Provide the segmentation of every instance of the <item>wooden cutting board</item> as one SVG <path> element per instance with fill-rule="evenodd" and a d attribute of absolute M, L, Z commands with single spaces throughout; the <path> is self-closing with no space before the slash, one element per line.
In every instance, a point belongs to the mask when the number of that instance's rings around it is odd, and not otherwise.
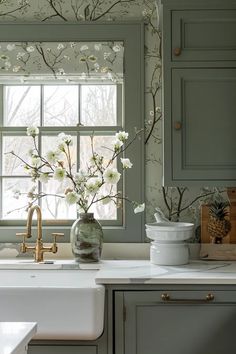
<path fill-rule="evenodd" d="M 223 243 L 229 243 L 236 244 L 236 188 L 229 188 L 228 187 L 227 192 L 230 202 L 229 215 L 228 219 L 230 220 L 231 224 L 231 230 L 227 236 L 222 239 Z M 201 210 L 201 242 L 204 243 L 211 243 L 212 239 L 209 234 L 207 228 L 208 228 L 209 216 L 209 209 L 208 205 L 202 205 Z"/>

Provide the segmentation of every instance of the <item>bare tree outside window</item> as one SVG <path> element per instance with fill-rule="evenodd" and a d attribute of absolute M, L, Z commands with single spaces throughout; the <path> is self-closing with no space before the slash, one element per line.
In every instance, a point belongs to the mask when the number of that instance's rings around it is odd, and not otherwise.
<path fill-rule="evenodd" d="M 27 194 L 31 186 L 37 190 L 42 188 L 40 183 L 33 185 L 30 177 L 23 166 L 23 162 L 8 152 L 13 151 L 30 163 L 29 151 L 34 149 L 32 139 L 26 136 L 23 129 L 29 126 L 38 126 L 41 132 L 38 138 L 37 147 L 43 156 L 48 150 L 56 149 L 57 136 L 65 127 L 73 137 L 73 147 L 71 151 L 72 163 L 72 169 L 74 174 L 79 167 L 84 168 L 92 155 L 90 134 L 94 134 L 94 146 L 97 152 L 109 161 L 111 152 L 105 146 L 111 146 L 114 134 L 117 130 L 117 84 L 87 84 L 70 84 L 53 85 L 47 84 L 31 85 L 4 85 L 3 94 L 4 127 L 14 128 L 14 132 L 3 132 L 2 145 L 3 149 L 1 167 L 2 175 L 1 180 L 3 200 L 2 205 L 2 219 L 26 219 L 27 215 L 23 207 L 27 204 Z M 43 187 L 48 196 L 39 201 L 44 210 L 43 217 L 48 220 L 72 220 L 76 218 L 77 211 L 75 206 L 68 206 L 60 195 L 70 186 L 62 182 L 50 181 Z M 93 211 L 97 219 L 117 220 L 117 205 L 100 205 L 96 204 Z M 112 127 L 106 134 L 96 131 L 97 127 L 103 127 Z M 18 199 L 17 190 L 26 195 Z M 65 167 L 69 161 L 62 161 Z M 118 187 L 113 187 L 116 194 Z M 80 132 L 79 126 L 84 127 Z M 17 208 L 16 208 L 15 208 L 17 198 Z M 54 194 L 59 196 L 55 198 Z"/>

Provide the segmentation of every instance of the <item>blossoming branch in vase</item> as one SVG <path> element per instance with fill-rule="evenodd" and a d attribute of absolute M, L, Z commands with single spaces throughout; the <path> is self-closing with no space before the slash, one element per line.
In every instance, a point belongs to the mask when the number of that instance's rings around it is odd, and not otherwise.
<path fill-rule="evenodd" d="M 47 183 L 51 179 L 61 182 L 68 179 L 69 185 L 63 194 L 56 195 L 42 192 L 36 193 L 34 188 L 27 194 L 30 200 L 29 207 L 38 200 L 49 195 L 53 195 L 64 199 L 70 205 L 77 204 L 79 212 L 83 212 L 87 213 L 95 203 L 102 203 L 103 205 L 114 202 L 118 208 L 121 204 L 121 200 L 125 200 L 131 203 L 134 208 L 134 213 L 144 212 L 145 204 L 141 204 L 130 200 L 115 188 L 120 179 L 121 175 L 115 166 L 115 162 L 120 155 L 123 156 L 124 151 L 131 145 L 141 131 L 137 131 L 133 139 L 128 143 L 129 134 L 123 130 L 115 134 L 115 141 L 111 148 L 106 147 L 111 153 L 111 157 L 107 162 L 103 156 L 94 151 L 94 136 L 91 136 L 91 149 L 92 153 L 85 170 L 80 168 L 78 172 L 74 173 L 71 155 L 71 148 L 73 144 L 72 136 L 60 133 L 57 138 L 57 145 L 56 149 L 47 151 L 43 156 L 39 151 L 36 140 L 40 130 L 36 127 L 27 127 L 27 135 L 33 138 L 34 148 L 29 151 L 29 162 L 26 161 L 12 151 L 9 153 L 22 161 L 24 167 L 30 175 L 33 182 L 40 181 L 42 185 Z M 130 169 L 133 165 L 129 158 L 120 157 L 122 170 Z M 17 197 L 23 193 L 17 191 Z"/>

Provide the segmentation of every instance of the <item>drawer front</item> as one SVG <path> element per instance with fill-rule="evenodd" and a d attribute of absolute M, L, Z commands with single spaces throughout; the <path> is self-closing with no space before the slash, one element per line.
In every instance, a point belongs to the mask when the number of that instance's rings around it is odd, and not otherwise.
<path fill-rule="evenodd" d="M 236 325 L 236 291 L 214 291 L 210 289 L 205 291 L 145 291 L 124 292 L 124 302 L 126 309 L 126 320 L 124 326 L 124 354 L 214 354 L 234 353 L 235 334 L 232 330 Z M 208 294 L 214 295 L 214 299 L 206 300 Z M 169 300 L 165 300 L 169 295 Z M 116 354 L 120 354 L 117 350 Z"/>
<path fill-rule="evenodd" d="M 220 60 L 227 61 L 236 60 L 236 10 L 185 10 L 181 11 L 172 11 L 172 61 L 213 61 Z"/>

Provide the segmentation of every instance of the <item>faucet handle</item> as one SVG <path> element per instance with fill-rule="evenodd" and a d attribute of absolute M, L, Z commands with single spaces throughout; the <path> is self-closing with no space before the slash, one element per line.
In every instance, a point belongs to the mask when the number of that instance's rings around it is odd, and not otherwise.
<path fill-rule="evenodd" d="M 63 237 L 64 235 L 64 233 L 52 233 L 53 241 L 55 244 L 57 240 L 57 237 Z"/>
<path fill-rule="evenodd" d="M 20 247 L 21 252 L 24 253 L 26 252 L 26 245 L 25 240 L 28 236 L 28 234 L 26 233 L 16 233 L 16 236 L 19 236 L 23 238 L 22 243 Z"/>
<path fill-rule="evenodd" d="M 24 239 L 28 237 L 28 234 L 24 232 L 25 233 L 16 233 L 16 236 L 21 237 L 23 238 L 23 242 L 26 240 Z"/>
<path fill-rule="evenodd" d="M 26 232 L 21 232 L 23 233 L 16 233 L 16 236 L 21 237 L 23 237 L 23 240 L 25 240 L 25 238 L 31 238 L 31 235 Z"/>

